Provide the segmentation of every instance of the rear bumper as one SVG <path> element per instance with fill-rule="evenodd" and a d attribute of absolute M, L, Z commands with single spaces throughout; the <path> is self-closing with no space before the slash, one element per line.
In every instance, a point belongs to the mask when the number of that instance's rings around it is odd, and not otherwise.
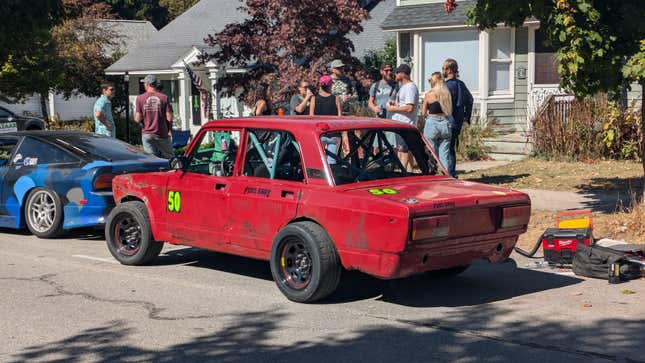
<path fill-rule="evenodd" d="M 405 277 L 429 271 L 467 265 L 478 259 L 485 259 L 493 263 L 500 262 L 506 259 L 511 253 L 517 241 L 519 235 L 526 230 L 477 236 L 410 246 L 403 252 L 398 254 L 391 253 L 347 252 L 342 253 L 343 263 L 347 269 L 355 269 L 383 279 L 392 279 Z"/>
<path fill-rule="evenodd" d="M 109 213 L 115 205 L 111 192 L 91 192 L 88 204 L 84 205 L 79 205 L 75 203 L 71 202 L 64 206 L 64 214 L 63 229 L 69 229 L 85 227 L 99 226 L 105 224 L 105 222 Z"/>

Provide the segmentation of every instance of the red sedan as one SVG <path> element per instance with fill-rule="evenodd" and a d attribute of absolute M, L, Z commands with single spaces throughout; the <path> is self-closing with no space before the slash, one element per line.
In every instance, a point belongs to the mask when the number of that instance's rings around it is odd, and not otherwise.
<path fill-rule="evenodd" d="M 342 269 L 357 270 L 386 280 L 437 270 L 455 274 L 464 270 L 475 260 L 502 261 L 509 256 L 520 234 L 526 231 L 530 213 L 530 199 L 525 193 L 451 178 L 417 129 L 406 124 L 380 119 L 322 117 L 257 117 L 213 121 L 202 127 L 183 156 L 172 161 L 172 171 L 121 175 L 113 180 L 114 197 L 117 204 L 109 216 L 106 226 L 107 245 L 114 257 L 123 264 L 136 265 L 148 263 L 159 254 L 164 242 L 191 246 L 269 261 L 276 284 L 288 299 L 300 302 L 316 301 L 332 293 L 338 285 Z"/>

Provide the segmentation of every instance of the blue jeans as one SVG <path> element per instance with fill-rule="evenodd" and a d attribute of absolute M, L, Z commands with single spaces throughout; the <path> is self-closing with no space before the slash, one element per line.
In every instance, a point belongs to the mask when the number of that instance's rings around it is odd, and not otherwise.
<path fill-rule="evenodd" d="M 426 119 L 424 130 L 424 135 L 437 154 L 441 162 L 448 171 L 452 174 L 455 162 L 450 153 L 450 148 L 452 136 L 452 127 L 447 117 L 443 116 L 434 116 L 430 115 Z"/>

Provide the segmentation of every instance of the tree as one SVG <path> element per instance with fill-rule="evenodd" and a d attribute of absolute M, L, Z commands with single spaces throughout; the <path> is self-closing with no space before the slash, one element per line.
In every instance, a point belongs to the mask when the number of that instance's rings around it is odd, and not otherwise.
<path fill-rule="evenodd" d="M 527 18 L 534 17 L 540 21 L 540 27 L 556 50 L 556 58 L 560 63 L 558 70 L 561 76 L 561 86 L 579 97 L 591 95 L 604 91 L 615 92 L 623 88 L 630 87 L 630 83 L 637 82 L 645 90 L 645 28 L 642 23 L 645 18 L 645 7 L 642 0 L 478 0 L 474 9 L 468 10 L 468 22 L 482 29 L 493 28 L 500 23 L 516 27 L 521 26 Z M 645 131 L 645 102 L 641 101 L 641 124 Z M 454 0 L 446 0 L 446 10 L 451 11 L 456 5 Z M 643 168 L 645 172 L 645 141 L 641 140 Z"/>
<path fill-rule="evenodd" d="M 170 22 L 194 5 L 200 1 L 198 0 L 159 0 L 159 5 L 167 9 L 168 16 L 166 21 Z"/>
<path fill-rule="evenodd" d="M 294 92 L 299 80 L 316 81 L 318 76 L 326 72 L 326 65 L 332 60 L 338 58 L 348 65 L 349 73 L 360 81 L 368 81 L 368 75 L 362 68 L 359 60 L 351 56 L 354 44 L 345 36 L 350 32 L 362 32 L 361 21 L 368 17 L 368 12 L 362 8 L 357 0 L 333 0 L 321 2 L 317 0 L 248 0 L 239 10 L 248 14 L 247 19 L 242 22 L 229 24 L 218 34 L 209 34 L 205 40 L 208 45 L 220 49 L 203 57 L 203 61 L 211 60 L 229 67 L 250 69 L 247 73 L 239 77 L 226 77 L 224 86 L 231 92 L 242 90 L 241 96 L 250 104 L 255 100 L 252 90 L 258 89 L 261 84 L 276 84 L 274 96 L 275 100 L 285 100 Z"/>
<path fill-rule="evenodd" d="M 48 36 L 37 36 L 28 40 L 31 50 L 10 54 L 0 68 L 0 92 L 7 101 L 18 102 L 35 93 L 39 95 L 42 114 L 46 120 L 49 116 L 47 110 L 47 98 L 50 91 L 61 92 L 67 97 L 81 93 L 90 96 L 98 95 L 101 81 L 105 80 L 104 69 L 111 64 L 118 53 L 118 40 L 110 29 L 103 27 L 96 20 L 110 16 L 110 8 L 102 3 L 95 4 L 89 0 L 63 0 L 62 20 L 48 32 Z M 113 52 L 110 56 L 105 50 L 111 47 Z"/>
<path fill-rule="evenodd" d="M 95 3 L 103 2 L 109 5 L 117 16 L 123 19 L 128 19 L 149 20 L 158 30 L 168 23 L 168 9 L 165 7 L 160 5 L 160 0 L 106 0 L 102 1 L 95 1 Z"/>
<path fill-rule="evenodd" d="M 366 70 L 373 79 L 377 80 L 381 78 L 380 71 L 381 66 L 385 64 L 389 64 L 395 68 L 397 61 L 396 38 L 389 38 L 385 43 L 382 49 L 374 50 L 369 50 L 364 57 L 363 62 Z"/>
<path fill-rule="evenodd" d="M 61 4 L 59 0 L 2 0 L 0 3 L 0 40 L 0 65 L 4 64 L 10 56 L 30 52 L 33 47 L 32 40 L 36 40 L 39 42 L 46 41 L 49 37 L 49 31 L 53 25 L 57 24 L 61 20 L 62 10 Z"/>

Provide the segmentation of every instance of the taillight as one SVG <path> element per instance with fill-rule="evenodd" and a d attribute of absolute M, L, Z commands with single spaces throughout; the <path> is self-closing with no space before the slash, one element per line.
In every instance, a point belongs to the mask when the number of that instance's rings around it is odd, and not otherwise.
<path fill-rule="evenodd" d="M 527 225 L 529 223 L 531 208 L 529 205 L 524 205 L 522 206 L 506 207 L 502 209 L 501 228 L 509 228 L 523 226 Z"/>
<path fill-rule="evenodd" d="M 112 180 L 115 176 L 116 175 L 110 173 L 106 173 L 98 176 L 94 179 L 93 186 L 94 190 L 111 190 L 112 188 Z"/>
<path fill-rule="evenodd" d="M 449 215 L 437 215 L 439 216 L 422 217 L 413 219 L 412 224 L 412 230 L 411 239 L 414 241 L 428 239 L 447 238 L 450 232 L 450 219 Z"/>

